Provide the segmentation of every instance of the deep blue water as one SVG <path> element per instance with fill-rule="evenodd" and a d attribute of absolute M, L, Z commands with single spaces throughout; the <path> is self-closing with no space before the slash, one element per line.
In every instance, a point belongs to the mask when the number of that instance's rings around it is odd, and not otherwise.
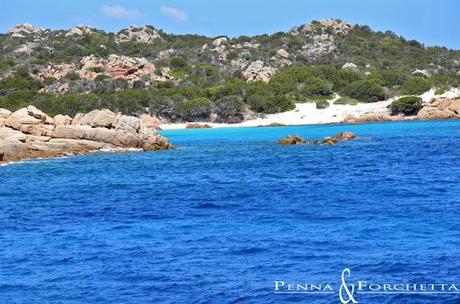
<path fill-rule="evenodd" d="M 460 121 L 406 122 L 356 125 L 166 131 L 162 132 L 177 146 L 177 150 L 145 153 L 98 153 L 85 156 L 33 161 L 0 167 L 0 303 L 340 303 L 338 294 L 274 294 L 274 282 L 315 283 L 332 282 L 337 291 L 343 268 L 351 269 L 350 281 L 361 280 L 396 283 L 456 283 L 460 289 Z M 354 294 L 358 303 L 460 303 L 460 294 L 404 295 Z M 298 134 L 308 138 L 319 138 L 349 129 L 359 135 L 359 141 L 341 143 L 334 147 L 314 146 L 279 146 L 274 143 L 287 134 Z"/>

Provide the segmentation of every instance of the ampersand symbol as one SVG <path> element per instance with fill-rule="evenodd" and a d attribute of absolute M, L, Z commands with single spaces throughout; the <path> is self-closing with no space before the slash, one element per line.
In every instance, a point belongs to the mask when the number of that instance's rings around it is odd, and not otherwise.
<path fill-rule="evenodd" d="M 342 273 L 341 278 L 342 282 L 339 291 L 339 297 L 340 301 L 344 304 L 347 304 L 351 302 L 356 304 L 357 303 L 358 303 L 354 298 L 353 296 L 355 288 L 354 284 L 350 284 L 350 290 L 346 283 L 345 279 L 345 275 L 346 273 L 349 278 L 351 274 L 351 273 L 350 269 L 346 268 L 345 268 Z M 347 297 L 346 301 L 343 296 L 344 296 L 344 292 L 346 293 Z"/>

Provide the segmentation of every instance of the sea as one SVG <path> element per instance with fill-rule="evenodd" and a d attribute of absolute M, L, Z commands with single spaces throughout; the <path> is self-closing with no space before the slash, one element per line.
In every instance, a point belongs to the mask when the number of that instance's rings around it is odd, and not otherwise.
<path fill-rule="evenodd" d="M 41 159 L 0 166 L 0 303 L 376 303 L 460 303 L 460 120 L 372 123 L 353 125 L 325 125 L 161 131 L 178 148 L 168 151 L 111 153 L 107 152 L 53 159 Z M 299 135 L 307 139 L 320 139 L 344 131 L 352 131 L 358 136 L 355 141 L 340 142 L 335 146 L 307 145 L 282 146 L 275 143 L 286 135 Z"/>

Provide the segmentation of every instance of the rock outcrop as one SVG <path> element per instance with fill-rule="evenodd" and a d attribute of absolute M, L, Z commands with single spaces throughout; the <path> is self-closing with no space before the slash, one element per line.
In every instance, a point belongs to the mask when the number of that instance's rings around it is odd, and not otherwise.
<path fill-rule="evenodd" d="M 294 27 L 291 31 L 292 34 L 319 32 L 320 33 L 328 33 L 336 35 L 346 35 L 353 26 L 346 22 L 340 20 L 330 19 L 324 19 L 319 21 L 315 21 L 309 24 L 305 24 L 300 26 Z"/>
<path fill-rule="evenodd" d="M 426 105 L 418 112 L 417 117 L 420 119 L 445 119 L 460 118 L 460 99 L 439 99 L 431 102 Z"/>
<path fill-rule="evenodd" d="M 356 124 L 368 122 L 399 121 L 407 120 L 452 119 L 460 119 L 460 99 L 449 99 L 446 98 L 442 99 L 437 99 L 425 104 L 421 110 L 414 116 L 405 116 L 404 114 L 392 115 L 388 112 L 373 112 L 365 113 L 358 117 L 353 115 L 347 115 L 343 121 L 345 123 Z"/>
<path fill-rule="evenodd" d="M 353 133 L 349 131 L 347 131 L 345 132 L 336 134 L 335 139 L 338 141 L 347 141 L 354 140 L 356 137 L 357 136 Z"/>
<path fill-rule="evenodd" d="M 162 70 L 159 76 L 154 73 L 156 69 L 155 65 L 144 58 L 131 57 L 113 54 L 106 58 L 102 58 L 91 55 L 82 58 L 80 62 L 82 66 L 79 72 L 81 78 L 94 79 L 97 75 L 102 74 L 114 79 L 137 80 L 146 75 L 150 77 L 151 80 L 158 81 L 163 81 L 171 79 L 166 70 Z"/>
<path fill-rule="evenodd" d="M 52 132 L 54 128 L 54 119 L 39 110 L 33 106 L 28 106 L 12 113 L 5 121 L 4 126 L 20 131 L 23 133 L 38 136 L 51 136 Z"/>
<path fill-rule="evenodd" d="M 252 62 L 243 73 L 243 77 L 249 82 L 257 81 L 261 81 L 268 82 L 272 76 L 276 73 L 276 69 L 268 66 L 264 66 L 264 62 L 260 60 L 257 61 L 253 62 Z"/>
<path fill-rule="evenodd" d="M 14 161 L 27 158 L 48 157 L 54 157 L 72 154 L 80 154 L 95 150 L 120 148 L 124 149 L 133 148 L 146 151 L 169 149 L 174 148 L 165 137 L 160 136 L 152 126 L 153 118 L 148 119 L 145 115 L 141 118 L 114 113 L 108 110 L 95 110 L 86 114 L 77 114 L 74 119 L 67 116 L 57 115 L 54 119 L 33 106 L 28 106 L 12 113 L 0 108 L 0 161 Z"/>
<path fill-rule="evenodd" d="M 289 54 L 286 50 L 282 49 L 280 49 L 275 53 L 279 56 L 283 58 L 289 58 Z"/>
<path fill-rule="evenodd" d="M 0 127 L 2 127 L 3 126 L 5 122 L 11 114 L 11 111 L 4 109 L 0 108 Z"/>
<path fill-rule="evenodd" d="M 82 36 L 92 34 L 96 32 L 96 29 L 93 27 L 88 26 L 84 25 L 78 25 L 68 31 L 65 35 L 67 37 L 78 36 Z"/>
<path fill-rule="evenodd" d="M 321 55 L 337 52 L 337 47 L 335 43 L 335 36 L 346 36 L 353 26 L 350 24 L 339 20 L 331 19 L 324 19 L 320 21 L 315 21 L 309 24 L 305 24 L 300 26 L 295 27 L 289 32 L 293 35 L 301 35 L 307 37 L 309 41 L 307 44 L 303 45 L 302 49 L 300 53 L 311 61 L 318 59 Z"/>
<path fill-rule="evenodd" d="M 322 141 L 322 144 L 325 145 L 330 145 L 328 146 L 335 145 L 337 142 L 342 141 L 351 141 L 356 139 L 356 135 L 353 133 L 349 131 L 344 132 L 336 134 L 334 137 L 324 137 Z"/>
<path fill-rule="evenodd" d="M 155 73 L 156 69 L 154 64 L 144 58 L 132 57 L 112 54 L 105 58 L 99 57 L 92 55 L 83 57 L 78 64 L 70 63 L 54 64 L 50 64 L 40 69 L 35 70 L 31 74 L 32 77 L 40 81 L 44 81 L 51 78 L 57 80 L 65 78 L 70 73 L 76 73 L 80 79 L 94 79 L 99 75 L 104 75 L 114 79 L 121 79 L 129 81 L 134 81 L 146 76 L 148 80 L 161 82 L 172 79 L 167 68 L 163 67 L 159 73 Z M 68 91 L 69 88 L 63 87 L 53 91 Z"/>
<path fill-rule="evenodd" d="M 49 78 L 60 79 L 64 78 L 67 74 L 75 71 L 76 69 L 75 65 L 73 64 L 61 63 L 63 64 L 53 64 L 49 63 L 40 73 L 37 74 L 35 78 L 36 78 L 41 81 L 42 81 Z"/>
<path fill-rule="evenodd" d="M 11 34 L 11 37 L 15 37 L 20 38 L 24 37 L 27 35 L 35 35 L 40 34 L 44 32 L 44 29 L 39 28 L 35 27 L 31 24 L 27 23 L 23 23 L 25 24 L 20 24 L 15 26 L 10 29 L 8 33 Z"/>
<path fill-rule="evenodd" d="M 331 146 L 336 144 L 337 142 L 342 141 L 350 141 L 355 139 L 356 135 L 350 131 L 346 131 L 346 132 L 339 133 L 337 134 L 333 137 L 327 136 L 329 137 L 324 137 L 322 141 L 321 142 L 322 145 L 326 145 Z M 284 138 L 283 138 L 277 142 L 278 144 L 283 145 L 291 145 L 304 144 L 308 142 L 303 138 L 299 136 L 295 135 L 295 136 L 290 135 Z M 319 141 L 315 139 L 311 139 L 308 143 L 312 145 L 318 145 Z"/>
<path fill-rule="evenodd" d="M 337 142 L 336 138 L 334 137 L 324 137 L 322 141 L 322 144 L 325 145 L 331 146 L 336 144 Z"/>
<path fill-rule="evenodd" d="M 317 35 L 312 35 L 310 38 L 311 42 L 304 45 L 300 51 L 300 55 L 301 54 L 312 60 L 318 59 L 321 55 L 326 54 L 333 53 L 337 51 L 337 47 L 335 43 L 334 36 L 331 34 L 321 34 Z"/>
<path fill-rule="evenodd" d="M 342 66 L 342 70 L 350 70 L 356 72 L 359 70 L 358 66 L 356 64 L 352 63 L 346 63 Z"/>
<path fill-rule="evenodd" d="M 132 25 L 127 29 L 122 30 L 116 34 L 115 38 L 115 42 L 117 43 L 132 42 L 150 44 L 154 43 L 154 41 L 162 38 L 157 30 L 150 26 L 138 27 Z"/>
<path fill-rule="evenodd" d="M 212 41 L 212 46 L 217 47 L 219 47 L 228 43 L 228 39 L 225 37 L 221 37 L 219 38 L 218 38 Z"/>
<path fill-rule="evenodd" d="M 296 135 L 290 135 L 278 141 L 277 143 L 281 145 L 293 145 L 304 144 L 306 143 L 305 139 L 300 136 Z"/>
<path fill-rule="evenodd" d="M 365 113 L 360 116 L 350 115 L 345 116 L 343 123 L 357 124 L 367 122 L 374 122 L 389 121 L 393 120 L 393 116 L 392 116 L 387 112 L 372 112 L 368 113 Z"/>

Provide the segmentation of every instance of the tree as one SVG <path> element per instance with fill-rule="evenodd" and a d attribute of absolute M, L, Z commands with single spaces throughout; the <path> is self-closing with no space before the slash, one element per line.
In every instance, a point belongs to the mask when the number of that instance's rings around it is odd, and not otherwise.
<path fill-rule="evenodd" d="M 392 115 L 396 115 L 401 113 L 405 115 L 415 115 L 421 110 L 422 106 L 422 100 L 420 97 L 416 96 L 406 96 L 408 97 L 403 97 L 393 102 L 390 106 L 391 113 Z"/>
<path fill-rule="evenodd" d="M 430 90 L 431 86 L 430 82 L 424 78 L 416 76 L 409 79 L 400 86 L 400 89 L 401 93 L 408 95 L 420 95 L 424 93 L 429 90 Z"/>
<path fill-rule="evenodd" d="M 209 99 L 205 97 L 198 97 L 182 104 L 179 108 L 179 110 L 183 118 L 183 119 L 191 121 L 198 121 L 207 120 L 212 111 L 213 107 L 213 103 Z"/>
<path fill-rule="evenodd" d="M 385 93 L 383 87 L 374 80 L 368 79 L 356 81 L 350 84 L 344 89 L 343 93 L 347 96 L 355 99 L 362 102 L 374 102 L 385 99 Z"/>
<path fill-rule="evenodd" d="M 219 117 L 221 122 L 233 123 L 237 123 L 242 121 L 244 117 L 243 112 L 244 114 L 245 107 L 243 102 L 240 96 L 231 95 L 220 98 L 215 101 L 215 109 L 216 113 Z"/>
<path fill-rule="evenodd" d="M 175 68 L 183 68 L 187 66 L 187 64 L 186 60 L 182 57 L 174 57 L 176 58 L 172 58 L 170 62 L 171 66 Z"/>

